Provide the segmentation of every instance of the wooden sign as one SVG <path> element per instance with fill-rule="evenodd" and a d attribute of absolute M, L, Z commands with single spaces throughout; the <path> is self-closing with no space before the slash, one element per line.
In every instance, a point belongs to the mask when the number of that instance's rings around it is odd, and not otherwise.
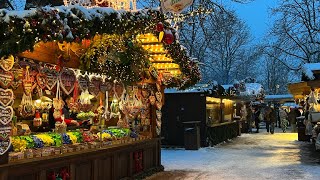
<path fill-rule="evenodd" d="M 1 69 L 0 70 L 0 86 L 5 89 L 7 89 L 11 84 L 14 78 L 13 73 L 9 71 L 7 72 Z"/>
<path fill-rule="evenodd" d="M 79 86 L 81 91 L 85 91 L 85 90 L 89 89 L 89 80 L 90 82 L 88 75 L 80 75 L 78 76 L 78 80 Z"/>
<path fill-rule="evenodd" d="M 102 83 L 102 79 L 98 77 L 92 77 L 90 82 L 89 85 L 89 91 L 92 95 L 97 96 L 99 94 L 100 90 L 100 86 Z"/>
<path fill-rule="evenodd" d="M 11 105 L 12 101 L 13 103 L 14 96 L 13 91 L 10 89 L 4 89 L 0 88 L 0 104 L 5 107 Z"/>
<path fill-rule="evenodd" d="M 179 13 L 181 12 L 189 6 L 192 5 L 193 1 L 194 0 L 162 0 L 161 3 L 161 7 L 163 11 L 163 12 L 168 13 L 166 12 Z"/>
<path fill-rule="evenodd" d="M 10 71 L 12 68 L 14 64 L 14 57 L 11 55 L 7 56 L 9 57 L 2 57 L 0 60 L 0 67 L 5 71 Z"/>
<path fill-rule="evenodd" d="M 4 126 L 10 123 L 12 119 L 13 115 L 13 111 L 14 112 L 12 107 L 11 106 L 5 107 L 1 107 L 0 105 L 0 126 Z"/>
<path fill-rule="evenodd" d="M 46 87 L 50 90 L 52 90 L 56 85 L 58 81 L 58 76 L 57 72 L 53 69 L 48 68 L 44 68 L 42 72 L 45 74 L 46 74 Z"/>
<path fill-rule="evenodd" d="M 45 89 L 47 84 L 47 76 L 46 75 L 42 73 L 38 73 L 36 76 L 37 85 L 42 89 Z"/>
<path fill-rule="evenodd" d="M 74 85 L 76 81 L 76 76 L 73 70 L 69 69 L 63 69 L 61 72 L 59 77 L 60 85 L 63 91 L 68 95 L 70 95 L 74 88 Z"/>

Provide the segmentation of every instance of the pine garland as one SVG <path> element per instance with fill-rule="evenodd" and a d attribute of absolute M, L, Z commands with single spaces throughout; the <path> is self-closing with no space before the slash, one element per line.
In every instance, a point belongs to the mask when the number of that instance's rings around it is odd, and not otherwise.
<path fill-rule="evenodd" d="M 102 7 L 96 7 L 88 9 L 80 6 L 60 6 L 58 7 L 44 7 L 36 9 L 21 11 L 9 11 L 4 9 L 0 9 L 0 57 L 12 54 L 18 54 L 27 50 L 33 50 L 34 45 L 39 41 L 80 42 L 84 39 L 90 39 L 97 35 L 115 35 L 135 38 L 134 37 L 139 34 L 152 33 L 158 36 L 159 32 L 155 31 L 156 24 L 162 21 L 165 25 L 165 20 L 164 16 L 159 10 L 149 9 L 134 12 L 116 11 L 110 8 Z M 174 78 L 168 86 L 175 86 L 181 88 L 185 88 L 193 85 L 200 80 L 200 71 L 198 65 L 189 58 L 185 50 L 181 50 L 180 43 L 176 40 L 173 44 L 165 46 L 175 63 L 179 64 L 183 75 Z M 132 49 L 126 53 L 133 52 Z M 144 62 L 140 62 L 139 64 L 144 64 Z M 169 28 L 168 23 L 166 28 Z"/>

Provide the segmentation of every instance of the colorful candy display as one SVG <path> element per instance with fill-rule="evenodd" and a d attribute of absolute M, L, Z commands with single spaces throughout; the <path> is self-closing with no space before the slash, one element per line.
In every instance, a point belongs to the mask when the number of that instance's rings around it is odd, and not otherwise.
<path fill-rule="evenodd" d="M 81 132 L 83 131 L 71 131 L 64 134 L 54 133 L 43 133 L 34 135 L 22 136 L 15 136 L 11 137 L 12 141 L 13 149 L 15 152 L 19 152 L 24 151 L 27 149 L 37 148 L 50 147 L 52 146 L 59 147 L 63 144 L 73 144 L 87 142 L 93 142 L 102 140 L 103 141 L 110 141 L 114 139 L 119 139 L 125 137 L 137 138 L 139 136 L 135 132 L 131 132 L 130 129 L 122 128 L 111 128 L 102 131 L 102 135 L 100 132 L 96 134 L 92 134 L 91 132 L 87 131 Z"/>

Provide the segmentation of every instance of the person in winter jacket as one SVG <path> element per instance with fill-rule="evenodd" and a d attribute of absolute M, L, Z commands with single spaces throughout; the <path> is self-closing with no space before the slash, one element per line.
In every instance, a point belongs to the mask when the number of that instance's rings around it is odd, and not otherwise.
<path fill-rule="evenodd" d="M 260 121 L 259 118 L 260 112 L 258 108 L 255 108 L 253 112 L 253 115 L 256 128 L 256 133 L 259 133 L 259 125 Z"/>
<path fill-rule="evenodd" d="M 280 108 L 279 111 L 280 120 L 281 124 L 281 129 L 282 127 L 283 132 L 287 132 L 286 131 L 288 124 L 288 119 L 287 121 L 288 116 L 286 112 L 285 110 L 284 112 L 284 110 Z"/>

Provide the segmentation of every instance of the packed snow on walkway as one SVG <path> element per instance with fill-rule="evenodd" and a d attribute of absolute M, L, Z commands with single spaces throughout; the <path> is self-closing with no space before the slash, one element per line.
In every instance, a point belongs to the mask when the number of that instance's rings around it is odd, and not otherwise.
<path fill-rule="evenodd" d="M 146 179 L 152 180 L 157 179 L 164 179 L 168 180 L 173 179 L 206 179 L 210 180 L 221 179 L 239 180 L 268 179 L 300 180 L 304 179 L 313 180 L 320 179 L 320 152 L 316 152 L 310 142 L 301 142 L 297 141 L 297 134 L 289 133 L 277 133 L 272 135 L 265 132 L 254 134 L 243 134 L 239 137 L 231 141 L 214 147 L 204 148 L 197 151 L 189 151 L 182 149 L 162 149 L 162 164 L 165 168 L 165 171 L 152 176 Z"/>

